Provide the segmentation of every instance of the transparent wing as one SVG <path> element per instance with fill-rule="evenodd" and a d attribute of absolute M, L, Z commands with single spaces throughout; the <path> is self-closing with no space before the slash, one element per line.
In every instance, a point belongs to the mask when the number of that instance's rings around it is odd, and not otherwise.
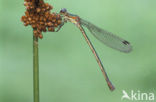
<path fill-rule="evenodd" d="M 132 49 L 132 47 L 129 42 L 115 35 L 110 32 L 104 31 L 106 30 L 101 29 L 87 21 L 82 19 L 80 19 L 80 24 L 88 28 L 89 31 L 99 40 L 106 45 L 110 47 L 120 51 L 123 52 L 127 53 L 131 51 Z"/>

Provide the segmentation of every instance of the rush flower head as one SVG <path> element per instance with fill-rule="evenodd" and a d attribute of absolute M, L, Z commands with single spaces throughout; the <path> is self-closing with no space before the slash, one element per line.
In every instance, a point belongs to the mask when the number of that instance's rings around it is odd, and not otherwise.
<path fill-rule="evenodd" d="M 24 0 L 25 2 L 24 1 L 24 5 L 26 8 L 25 15 L 21 17 L 21 21 L 23 22 L 25 26 L 31 25 L 31 27 L 32 27 L 34 31 L 33 32 L 34 36 L 38 37 L 42 39 L 43 37 L 42 32 L 51 31 L 49 32 L 54 32 L 57 27 L 61 24 L 62 20 L 61 16 L 58 14 L 54 12 L 53 13 L 49 12 L 54 8 L 52 6 L 47 3 L 43 3 L 45 2 L 43 0 L 39 0 L 39 4 L 38 2 L 37 6 L 35 0 Z"/>

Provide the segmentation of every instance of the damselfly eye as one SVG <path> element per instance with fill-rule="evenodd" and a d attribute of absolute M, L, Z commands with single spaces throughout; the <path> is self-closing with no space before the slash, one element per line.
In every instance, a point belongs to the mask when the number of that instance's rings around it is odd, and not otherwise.
<path fill-rule="evenodd" d="M 60 12 L 63 13 L 67 12 L 67 11 L 64 7 L 63 10 L 62 8 Z"/>

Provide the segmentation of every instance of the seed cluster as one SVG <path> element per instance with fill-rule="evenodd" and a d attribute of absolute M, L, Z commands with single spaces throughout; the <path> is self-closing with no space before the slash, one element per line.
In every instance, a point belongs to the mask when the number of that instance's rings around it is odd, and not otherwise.
<path fill-rule="evenodd" d="M 36 6 L 36 2 L 33 1 L 35 0 L 23 0 L 25 1 L 24 4 L 26 7 L 26 11 L 24 16 L 22 16 L 21 21 L 24 22 L 25 27 L 26 26 L 31 25 L 32 29 L 33 27 L 33 32 L 34 36 L 38 37 L 42 39 L 43 37 L 42 32 L 51 31 L 49 32 L 54 32 L 56 27 L 57 27 L 61 24 L 62 20 L 60 15 L 55 13 L 52 13 L 49 11 L 53 9 L 53 7 L 47 3 L 43 3 L 45 2 L 43 0 L 39 0 L 39 2 Z"/>

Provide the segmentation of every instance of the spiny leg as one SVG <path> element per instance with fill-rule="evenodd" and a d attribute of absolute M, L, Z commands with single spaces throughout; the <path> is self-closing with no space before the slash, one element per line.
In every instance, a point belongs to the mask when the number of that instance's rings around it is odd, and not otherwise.
<path fill-rule="evenodd" d="M 55 32 L 58 32 L 62 27 L 66 22 L 67 24 L 67 19 L 63 18 L 63 20 L 61 24 L 60 24 L 58 28 Z"/>
<path fill-rule="evenodd" d="M 61 29 L 64 24 L 64 22 L 62 22 L 59 26 L 57 30 L 54 32 L 57 32 Z"/>

